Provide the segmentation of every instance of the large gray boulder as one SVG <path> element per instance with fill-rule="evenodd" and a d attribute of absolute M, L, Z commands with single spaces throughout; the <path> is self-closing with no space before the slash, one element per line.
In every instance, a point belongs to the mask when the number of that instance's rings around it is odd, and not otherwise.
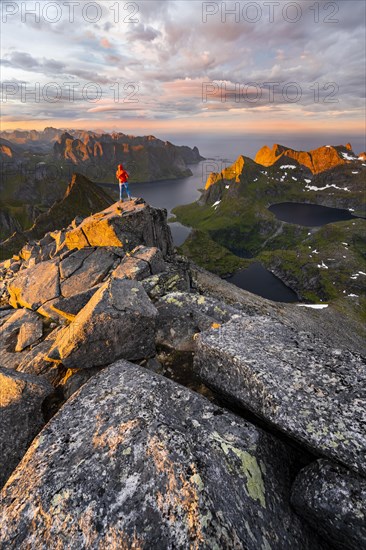
<path fill-rule="evenodd" d="M 98 289 L 100 288 L 101 284 L 100 284 L 65 298 L 61 297 L 57 298 L 49 303 L 49 309 L 47 309 L 47 315 L 54 316 L 59 319 L 71 321 L 75 319 L 76 316 L 85 306 Z M 45 304 L 42 308 L 44 311 L 48 304 Z"/>
<path fill-rule="evenodd" d="M 26 347 L 36 342 L 42 335 L 43 328 L 41 319 L 37 314 L 32 311 L 21 308 L 16 310 L 12 310 L 4 319 L 4 323 L 0 327 L 0 366 L 13 369 L 16 369 L 28 351 L 23 351 Z"/>
<path fill-rule="evenodd" d="M 121 259 L 113 253 L 115 252 L 107 247 L 92 249 L 92 253 L 85 255 L 85 249 L 79 250 L 68 257 L 60 263 L 61 289 L 61 293 L 63 297 L 69 297 L 87 290 L 103 281 L 108 273 Z"/>
<path fill-rule="evenodd" d="M 366 479 L 346 469 L 327 460 L 321 459 L 302 470 L 296 479 L 292 489 L 291 501 L 297 512 L 309 522 L 311 526 L 329 541 L 334 549 L 343 550 L 350 550 L 366 548 Z"/>
<path fill-rule="evenodd" d="M 202 333 L 197 340 L 196 366 L 203 381 L 244 408 L 251 411 L 268 423 L 306 446 L 316 454 L 334 459 L 357 471 L 366 474 L 366 437 L 365 428 L 366 400 L 365 389 L 366 375 L 365 362 L 361 357 L 346 350 L 330 348 L 326 343 L 311 334 L 298 332 L 267 317 L 242 317 L 230 322 L 218 329 Z"/>
<path fill-rule="evenodd" d="M 122 260 L 120 264 L 113 273 L 114 278 L 125 278 L 137 280 L 142 280 L 153 275 L 166 271 L 166 265 L 161 251 L 155 247 L 145 247 L 141 245 L 136 248 Z"/>
<path fill-rule="evenodd" d="M 173 244 L 170 229 L 167 223 L 167 215 L 166 210 L 152 208 L 141 199 L 126 202 L 122 206 L 117 203 L 98 213 L 84 219 L 78 227 L 66 233 L 65 238 L 66 246 L 70 249 L 76 248 L 80 249 L 89 246 L 115 246 L 120 247 L 127 251 L 132 251 L 137 245 L 145 245 L 149 247 L 156 247 L 160 249 L 165 257 L 173 253 Z"/>
<path fill-rule="evenodd" d="M 60 282 L 58 260 L 52 260 L 40 263 L 19 273 L 9 284 L 8 289 L 10 296 L 9 303 L 14 307 L 25 307 L 30 309 L 37 310 L 43 303 L 59 296 L 60 294 Z"/>
<path fill-rule="evenodd" d="M 25 453 L 28 446 L 41 429 L 45 423 L 42 411 L 42 405 L 47 396 L 51 394 L 53 390 L 52 386 L 39 378 L 0 367 L 0 487 L 4 484 Z"/>
<path fill-rule="evenodd" d="M 2 492 L 2 526 L 0 541 L 8 549 L 35 548 L 45 550 L 56 546 L 60 550 L 72 547 L 82 550 L 92 548 L 206 549 L 217 548 L 291 550 L 317 550 L 324 548 L 316 537 L 292 511 L 289 502 L 290 478 L 290 463 L 286 447 L 276 439 L 233 415 L 211 404 L 202 397 L 158 375 L 124 361 L 119 361 L 95 376 L 70 398 L 33 443 L 24 460 Z"/>
<path fill-rule="evenodd" d="M 66 368 L 79 369 L 106 365 L 120 358 L 135 360 L 155 356 L 155 325 L 157 313 L 140 282 L 121 279 L 112 279 L 102 285 L 71 323 L 60 332 L 56 339 L 54 346 L 48 354 L 48 360 L 61 362 Z"/>
<path fill-rule="evenodd" d="M 182 351 L 190 351 L 194 349 L 194 335 L 211 327 L 217 327 L 231 319 L 234 315 L 238 314 L 238 310 L 218 300 L 195 293 L 181 292 L 171 292 L 159 299 L 155 304 L 158 311 L 157 334 L 157 343 L 166 347 Z"/>

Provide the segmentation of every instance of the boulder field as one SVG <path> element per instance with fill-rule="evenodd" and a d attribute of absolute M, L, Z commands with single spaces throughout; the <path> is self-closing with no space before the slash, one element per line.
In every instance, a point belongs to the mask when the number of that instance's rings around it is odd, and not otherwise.
<path fill-rule="evenodd" d="M 140 199 L 109 206 L 100 213 L 77 219 L 64 229 L 48 233 L 39 241 L 29 241 L 18 254 L 0 264 L 0 442 L 1 520 L 0 547 L 8 549 L 166 549 L 174 549 L 319 550 L 363 548 L 366 544 L 365 513 L 365 352 L 331 309 L 309 310 L 290 304 L 274 303 L 239 289 L 189 262 L 174 250 L 165 211 L 151 207 Z"/>

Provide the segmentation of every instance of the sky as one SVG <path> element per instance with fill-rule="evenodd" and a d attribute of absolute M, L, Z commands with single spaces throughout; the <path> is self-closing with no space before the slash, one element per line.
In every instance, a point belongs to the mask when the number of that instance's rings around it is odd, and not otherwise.
<path fill-rule="evenodd" d="M 42 129 L 47 126 L 121 132 L 139 135 L 153 134 L 157 136 L 212 135 L 318 134 L 363 136 L 365 132 L 365 2 L 361 0 L 326 0 L 215 2 L 164 0 L 79 2 L 55 1 L 11 1 L 1 0 L 1 93 L 2 129 Z"/>

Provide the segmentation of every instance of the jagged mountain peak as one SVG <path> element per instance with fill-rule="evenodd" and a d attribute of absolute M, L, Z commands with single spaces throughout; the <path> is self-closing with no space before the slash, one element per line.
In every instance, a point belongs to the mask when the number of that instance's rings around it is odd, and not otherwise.
<path fill-rule="evenodd" d="M 283 156 L 293 159 L 310 169 L 313 174 L 317 174 L 333 168 L 339 165 L 343 165 L 353 160 L 357 160 L 350 143 L 345 146 L 341 145 L 337 146 L 325 145 L 313 150 L 307 151 L 298 151 L 290 147 L 283 146 L 279 144 L 274 144 L 271 149 L 266 145 L 259 150 L 255 157 L 255 162 L 264 166 L 271 166 Z"/>
<path fill-rule="evenodd" d="M 231 165 L 225 168 L 220 172 L 214 172 L 210 174 L 206 182 L 205 188 L 206 190 L 216 183 L 222 180 L 235 180 L 236 184 L 240 181 L 240 177 L 247 162 L 248 163 L 253 163 L 252 159 L 243 155 L 239 155 L 235 162 Z"/>
<path fill-rule="evenodd" d="M 74 173 L 70 182 L 62 199 L 54 203 L 51 208 L 37 217 L 32 227 L 23 233 L 19 232 L 15 232 L 11 237 L 1 243 L 1 252 L 3 257 L 8 257 L 17 252 L 24 243 L 31 240 L 42 238 L 45 233 L 58 229 L 61 229 L 69 224 L 73 218 L 79 216 L 84 217 L 96 212 L 103 210 L 108 207 L 114 202 L 112 198 L 93 182 L 81 174 Z"/>

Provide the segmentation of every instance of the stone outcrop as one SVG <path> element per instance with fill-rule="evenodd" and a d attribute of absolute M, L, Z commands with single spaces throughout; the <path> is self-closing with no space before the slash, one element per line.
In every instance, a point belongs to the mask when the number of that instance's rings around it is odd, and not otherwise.
<path fill-rule="evenodd" d="M 166 222 L 166 211 L 153 208 L 140 199 L 126 202 L 121 208 L 116 204 L 97 214 L 84 219 L 80 226 L 66 233 L 66 244 L 69 249 L 91 246 L 113 246 L 120 247 L 127 251 L 131 251 L 137 246 L 142 244 L 151 247 L 158 247 L 165 257 L 173 252 L 173 245 L 169 227 Z"/>
<path fill-rule="evenodd" d="M 101 248 L 80 250 L 68 257 L 60 263 L 60 283 L 61 295 L 66 298 L 73 296 L 93 287 L 103 281 L 106 276 L 120 260 L 120 257 L 115 254 L 113 249 L 106 247 Z"/>
<path fill-rule="evenodd" d="M 332 548 L 340 550 L 352 550 L 366 547 L 366 479 L 357 475 L 342 467 L 326 460 L 321 459 L 302 470 L 296 479 L 292 489 L 292 495 L 291 502 L 298 513 L 318 532 L 330 543 Z"/>
<path fill-rule="evenodd" d="M 242 155 L 240 155 L 233 165 L 225 168 L 219 173 L 213 172 L 209 175 L 205 185 L 205 190 L 209 189 L 212 185 L 216 184 L 222 180 L 232 180 L 239 184 L 240 180 L 240 177 L 244 168 L 246 162 L 246 158 Z"/>
<path fill-rule="evenodd" d="M 110 279 L 98 290 L 70 324 L 61 331 L 57 337 L 54 346 L 48 354 L 48 360 L 62 363 L 66 368 L 80 369 L 106 365 L 120 358 L 131 360 L 136 360 L 155 355 L 155 320 L 157 312 L 140 283 L 134 281 L 119 279 Z"/>
<path fill-rule="evenodd" d="M 221 324 L 228 321 L 239 312 L 234 308 L 218 300 L 198 294 L 179 292 L 173 292 L 167 294 L 157 301 L 156 306 L 158 311 L 157 330 L 157 343 L 172 349 L 183 351 L 193 351 L 194 347 L 194 338 L 198 333 L 213 327 L 219 328 Z"/>
<path fill-rule="evenodd" d="M 260 548 L 318 550 L 325 548 L 317 537 L 294 514 L 289 504 L 289 494 L 291 461 L 284 445 L 254 426 L 215 406 L 196 394 L 140 367 L 120 361 L 93 377 L 69 400 L 33 443 L 24 460 L 2 492 L 2 527 L 0 539 L 3 546 L 9 548 L 24 548 L 31 545 L 41 549 L 52 546 L 57 539 L 58 548 L 133 548 L 231 548 L 253 550 Z"/>
<path fill-rule="evenodd" d="M 365 377 L 365 363 L 361 357 L 343 349 L 331 349 L 322 341 L 312 334 L 297 331 L 269 318 L 259 316 L 233 320 L 217 330 L 212 330 L 200 335 L 197 339 L 196 363 L 203 381 L 224 395 L 312 450 L 315 454 L 328 456 L 361 473 L 366 474 L 366 466 L 363 458 L 366 451 L 366 436 L 362 419 L 366 405 L 364 393 Z"/>
<path fill-rule="evenodd" d="M 10 369 L 0 368 L 0 487 L 2 486 L 23 456 L 30 443 L 42 428 L 45 423 L 42 411 L 42 405 L 46 397 L 52 393 L 53 389 L 51 385 L 35 376 L 16 372 Z"/>
<path fill-rule="evenodd" d="M 21 273 L 9 284 L 8 288 L 10 295 L 10 304 L 14 307 L 25 307 L 31 309 L 36 310 L 44 303 L 60 296 L 60 284 L 58 262 L 57 260 L 50 260 L 50 261 L 38 264 Z"/>
<path fill-rule="evenodd" d="M 138 280 L 143 280 L 151 276 L 165 271 L 167 266 L 164 261 L 161 251 L 155 247 L 148 248 L 148 247 L 139 246 L 134 249 L 131 254 L 125 257 L 113 273 L 113 277 Z"/>

